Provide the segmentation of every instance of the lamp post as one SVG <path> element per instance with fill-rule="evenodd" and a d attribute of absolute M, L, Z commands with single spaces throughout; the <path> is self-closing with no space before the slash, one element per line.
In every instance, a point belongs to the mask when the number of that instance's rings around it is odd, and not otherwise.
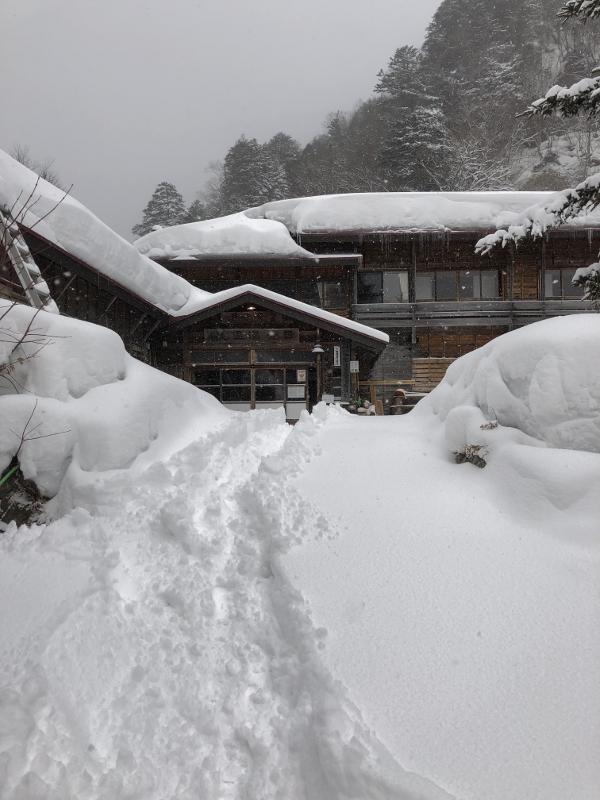
<path fill-rule="evenodd" d="M 316 329 L 316 340 L 312 352 L 316 356 L 317 380 L 317 403 L 321 399 L 322 393 L 322 355 L 325 351 L 320 342 L 320 330 Z"/>

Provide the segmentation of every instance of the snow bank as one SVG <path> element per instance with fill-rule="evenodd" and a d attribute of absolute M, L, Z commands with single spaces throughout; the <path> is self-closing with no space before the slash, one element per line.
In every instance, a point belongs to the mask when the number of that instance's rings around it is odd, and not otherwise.
<path fill-rule="evenodd" d="M 206 255 L 234 256 L 239 255 L 271 255 L 292 256 L 315 259 L 315 256 L 295 243 L 285 226 L 279 222 L 267 219 L 253 219 L 241 212 L 226 217 L 157 229 L 133 243 L 139 252 L 153 259 L 191 259 Z"/>
<path fill-rule="evenodd" d="M 321 662 L 328 631 L 314 627 L 302 598 L 282 573 L 279 556 L 301 537 L 326 525 L 320 514 L 288 488 L 288 477 L 312 456 L 311 443 L 323 422 L 306 416 L 292 429 L 278 412 L 229 415 L 219 429 L 206 432 L 180 452 L 143 470 L 136 468 L 103 475 L 71 470 L 68 497 L 64 485 L 55 502 L 64 504 L 62 518 L 45 526 L 16 529 L 14 525 L 0 538 L 0 675 L 0 800 L 233 800 L 237 798 L 268 800 L 451 800 L 451 796 L 427 779 L 403 770 L 365 725 L 358 710 Z"/>
<path fill-rule="evenodd" d="M 291 233 L 332 232 L 436 231 L 485 230 L 509 226 L 524 211 L 535 204 L 548 204 L 556 194 L 551 192 L 432 192 L 428 193 L 407 192 L 403 193 L 375 193 L 330 195 L 271 202 L 244 212 L 251 218 L 275 220 L 284 224 Z M 587 216 L 569 221 L 569 225 L 580 227 L 594 227 L 600 225 L 600 210 Z"/>
<path fill-rule="evenodd" d="M 14 343 L 29 328 L 25 341 L 16 354 L 23 360 L 7 378 L 0 378 L 0 471 L 4 471 L 17 451 L 24 431 L 33 438 L 23 444 L 18 456 L 25 477 L 34 480 L 45 496 L 55 495 L 70 463 L 86 471 L 103 471 L 128 467 L 143 452 L 161 447 L 163 439 L 176 436 L 179 431 L 199 418 L 213 421 L 229 413 L 213 398 L 190 385 L 162 373 L 130 357 L 117 334 L 105 328 L 77 320 L 35 311 L 27 306 L 0 301 L 1 328 L 0 363 L 6 363 Z"/>
<path fill-rule="evenodd" d="M 600 350 L 600 315 L 572 315 L 535 323 L 497 338 L 485 346 L 455 361 L 449 368 L 444 379 L 421 406 L 419 414 L 429 408 L 445 422 L 447 441 L 453 452 L 465 452 L 465 446 L 483 446 L 487 451 L 506 436 L 520 432 L 520 438 L 529 437 L 528 442 L 544 446 L 600 453 L 600 360 L 594 355 Z M 500 427 L 485 429 L 487 424 L 497 420 Z"/>
<path fill-rule="evenodd" d="M 74 198 L 42 179 L 0 150 L 0 204 L 8 209 L 16 219 L 37 233 L 157 307 L 171 314 L 179 312 L 188 300 L 206 294 L 139 253 L 136 248 L 113 231 Z"/>

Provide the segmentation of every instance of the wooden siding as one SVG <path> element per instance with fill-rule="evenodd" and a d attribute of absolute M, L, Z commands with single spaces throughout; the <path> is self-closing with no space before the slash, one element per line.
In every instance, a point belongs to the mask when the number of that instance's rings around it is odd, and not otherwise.
<path fill-rule="evenodd" d="M 432 358 L 428 359 L 414 359 L 412 363 L 412 369 L 413 391 L 420 392 L 428 392 L 434 389 L 442 380 L 448 368 L 455 359 L 451 358 Z"/>

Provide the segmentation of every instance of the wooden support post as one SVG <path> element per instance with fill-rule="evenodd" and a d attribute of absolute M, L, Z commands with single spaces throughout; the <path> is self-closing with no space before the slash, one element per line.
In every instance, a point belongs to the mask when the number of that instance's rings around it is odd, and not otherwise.
<path fill-rule="evenodd" d="M 544 303 L 544 314 L 545 312 L 545 305 L 546 267 L 546 234 L 542 237 L 541 248 L 541 255 L 540 278 L 540 286 L 539 297 Z"/>

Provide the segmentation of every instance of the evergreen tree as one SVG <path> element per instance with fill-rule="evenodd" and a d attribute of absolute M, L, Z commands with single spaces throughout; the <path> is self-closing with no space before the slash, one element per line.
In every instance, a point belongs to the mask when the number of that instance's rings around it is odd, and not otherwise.
<path fill-rule="evenodd" d="M 205 220 L 209 218 L 206 206 L 198 196 L 190 205 L 186 211 L 182 220 L 183 223 L 190 223 Z"/>
<path fill-rule="evenodd" d="M 233 213 L 255 205 L 260 205 L 264 200 L 262 180 L 264 168 L 264 160 L 261 147 L 255 138 L 248 140 L 243 134 L 229 150 L 224 161 L 222 190 L 224 213 Z"/>
<path fill-rule="evenodd" d="M 380 161 L 391 173 L 391 188 L 395 190 L 410 190 L 429 191 L 447 188 L 449 150 L 447 141 L 448 137 L 445 120 L 437 99 L 428 89 L 420 52 L 412 47 L 403 47 L 395 52 L 386 71 L 380 71 L 375 91 L 385 96 L 388 116 L 388 132 L 381 148 Z"/>
<path fill-rule="evenodd" d="M 477 243 L 478 252 L 486 253 L 497 243 L 517 242 L 529 236 L 540 237 L 550 225 L 559 225 L 572 218 L 589 212 L 600 205 L 600 172 L 588 178 L 573 189 L 568 189 L 556 197 L 545 207 L 534 206 L 523 214 L 518 224 L 508 230 L 500 230 Z M 600 88 L 600 76 L 576 83 L 570 88 L 555 86 L 544 97 L 531 104 L 526 113 L 530 116 L 545 116 L 556 114 L 568 117 L 576 115 L 582 111 L 594 115 L 600 106 L 600 100 L 595 95 Z M 581 17 L 585 20 L 600 18 L 600 0 L 570 0 L 558 11 L 558 16 L 564 18 Z M 600 264 L 596 263 L 579 273 L 574 282 L 585 289 L 585 298 L 600 303 Z"/>
<path fill-rule="evenodd" d="M 154 226 L 169 227 L 182 223 L 186 214 L 183 198 L 174 185 L 163 181 L 158 185 L 144 210 L 142 223 L 132 227 L 132 233 L 138 237 L 144 236 L 152 230 Z"/>

